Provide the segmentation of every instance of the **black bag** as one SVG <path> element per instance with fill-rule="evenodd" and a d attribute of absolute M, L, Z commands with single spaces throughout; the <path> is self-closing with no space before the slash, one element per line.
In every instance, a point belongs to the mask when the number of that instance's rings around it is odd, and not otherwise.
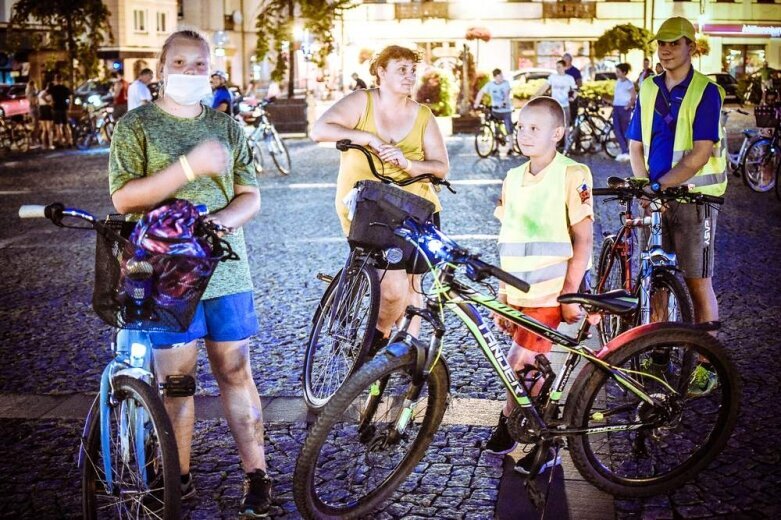
<path fill-rule="evenodd" d="M 433 203 L 419 196 L 407 192 L 395 186 L 374 181 L 363 180 L 356 183 L 356 206 L 348 237 L 348 241 L 355 246 L 384 249 L 395 247 L 401 248 L 404 254 L 404 260 L 408 260 L 415 250 L 414 246 L 394 234 L 394 230 L 405 218 L 410 217 L 421 224 L 430 219 L 436 207 Z"/>

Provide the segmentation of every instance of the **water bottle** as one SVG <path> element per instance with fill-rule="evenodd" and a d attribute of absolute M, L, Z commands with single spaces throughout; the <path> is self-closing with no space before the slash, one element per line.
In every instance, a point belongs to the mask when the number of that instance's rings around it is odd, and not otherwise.
<path fill-rule="evenodd" d="M 152 295 L 152 283 L 153 267 L 145 258 L 146 254 L 143 250 L 139 249 L 135 251 L 134 256 L 127 261 L 125 268 L 125 281 L 124 286 L 126 294 L 133 300 L 136 305 L 142 305 L 144 301 Z"/>

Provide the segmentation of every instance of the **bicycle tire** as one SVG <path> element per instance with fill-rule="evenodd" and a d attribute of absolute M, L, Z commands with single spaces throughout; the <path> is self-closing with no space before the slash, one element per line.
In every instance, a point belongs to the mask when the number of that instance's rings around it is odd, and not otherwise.
<path fill-rule="evenodd" d="M 690 294 L 687 287 L 679 275 L 671 269 L 661 269 L 653 270 L 650 286 L 650 298 L 652 309 L 651 311 L 650 322 L 667 322 L 694 323 L 694 316 L 693 305 Z M 668 299 L 668 304 L 666 312 L 661 315 L 654 315 L 654 297 L 661 291 L 667 291 L 675 300 L 675 308 L 671 309 Z M 643 324 L 638 321 L 637 325 Z"/>
<path fill-rule="evenodd" d="M 767 182 L 763 182 L 763 174 L 767 177 L 767 171 L 775 172 L 776 167 L 781 163 L 780 155 L 771 153 L 772 147 L 772 140 L 768 138 L 763 138 L 757 140 L 751 144 L 744 155 L 742 167 L 743 177 L 744 184 L 754 191 L 759 193 L 763 193 L 772 190 L 775 184 L 774 174 L 769 176 L 771 180 Z"/>
<path fill-rule="evenodd" d="M 573 151 L 577 154 L 582 154 L 591 153 L 595 148 L 596 136 L 594 127 L 591 124 L 588 119 L 584 119 L 579 122 L 577 136 L 573 143 Z"/>
<path fill-rule="evenodd" d="M 475 149 L 479 157 L 486 158 L 490 156 L 497 147 L 497 145 L 494 133 L 490 125 L 484 122 L 480 127 L 475 135 Z"/>
<path fill-rule="evenodd" d="M 415 366 L 417 353 L 404 343 L 391 345 L 387 350 L 362 366 L 339 390 L 328 403 L 310 430 L 297 460 L 293 478 L 295 500 L 299 511 L 306 518 L 329 519 L 350 519 L 367 515 L 391 495 L 421 460 L 433 439 L 447 407 L 448 385 L 449 376 L 443 362 L 435 364 L 423 385 L 427 394 L 418 400 L 403 437 L 391 440 L 398 415 L 392 412 L 395 406 L 403 401 L 411 381 L 410 375 Z M 372 463 L 382 458 L 391 458 L 402 450 L 404 452 L 386 475 L 374 478 L 366 473 L 346 471 L 336 467 L 339 463 L 350 464 Z M 356 474 L 359 478 L 367 477 L 357 485 L 380 482 L 365 494 L 358 493 L 353 485 Z M 328 488 L 342 485 L 352 489 L 345 494 L 335 490 L 330 496 Z M 355 433 L 357 447 L 353 449 L 348 436 L 351 431 Z M 328 478 L 317 470 L 327 473 L 336 471 L 340 478 Z M 386 380 L 383 389 L 372 389 L 376 382 Z M 388 405 L 379 409 L 383 412 L 381 417 L 377 417 L 379 401 Z M 379 464 L 374 464 L 369 471 L 383 471 Z M 397 356 L 389 352 L 407 349 L 405 354 Z M 373 409 L 375 413 L 364 414 L 362 406 Z M 385 425 L 374 426 L 371 421 L 388 421 Z M 344 505 L 328 503 L 332 496 L 334 501 L 343 500 Z M 322 455 L 325 460 L 322 468 L 318 464 Z M 348 419 L 347 425 L 342 428 L 342 418 Z M 351 422 L 359 422 L 357 430 Z M 364 457 L 358 450 L 367 450 Z"/>
<path fill-rule="evenodd" d="M 339 271 L 327 288 L 312 319 L 312 324 L 304 360 L 303 375 L 304 401 L 311 412 L 318 413 L 343 383 L 367 358 L 374 334 L 379 311 L 380 283 L 376 270 L 369 266 L 349 267 L 348 275 L 343 278 Z M 345 295 L 342 299 L 344 305 L 335 309 L 335 300 L 340 293 Z M 334 329 L 329 328 L 334 319 L 340 324 Z M 344 290 L 337 290 L 341 282 Z M 326 356 L 320 361 L 322 355 Z"/>
<path fill-rule="evenodd" d="M 568 436 L 568 444 L 574 464 L 583 477 L 599 489 L 618 497 L 636 498 L 663 494 L 681 486 L 709 464 L 721 451 L 730 436 L 738 417 L 741 385 L 738 373 L 725 348 L 706 332 L 684 327 L 668 327 L 643 334 L 603 358 L 614 366 L 627 365 L 635 357 L 665 349 L 672 354 L 676 348 L 689 348 L 681 357 L 683 366 L 694 356 L 702 356 L 711 363 L 720 383 L 714 392 L 702 397 L 676 397 L 674 393 L 657 383 L 646 388 L 646 392 L 659 401 L 667 400 L 681 407 L 680 413 L 671 413 L 672 417 L 654 417 L 660 421 L 650 437 L 644 429 L 604 433 L 606 446 L 604 451 L 595 439 L 602 434 Z M 565 423 L 571 427 L 604 426 L 643 419 L 652 420 L 654 411 L 636 396 L 619 386 L 609 372 L 593 363 L 582 370 L 570 391 L 564 413 Z M 671 364 L 663 370 L 669 371 L 670 379 L 664 378 L 681 392 L 687 390 L 690 372 L 684 371 L 676 377 Z M 626 461 L 631 457 L 653 457 L 651 442 L 657 442 L 660 461 L 649 465 L 644 461 Z M 705 428 L 709 429 L 699 446 L 695 437 Z M 598 458 L 606 451 L 613 450 L 608 461 Z M 653 474 L 632 476 L 623 473 L 644 471 Z M 687 437 L 680 444 L 674 436 L 681 432 Z M 615 402 L 616 408 L 599 410 Z M 692 452 L 687 455 L 683 451 L 691 446 Z M 620 398 L 627 400 L 627 404 L 621 405 Z M 689 411 L 695 415 L 693 420 L 689 418 Z M 709 421 L 713 422 L 712 428 L 705 424 Z M 679 462 L 669 462 L 676 456 Z"/>
<path fill-rule="evenodd" d="M 181 507 L 180 471 L 177 448 L 172 426 L 162 402 L 153 389 L 146 382 L 127 376 L 120 375 L 113 378 L 113 394 L 110 399 L 111 405 L 110 418 L 112 452 L 122 449 L 122 442 L 131 449 L 125 451 L 127 464 L 118 465 L 122 457 L 113 456 L 114 488 L 111 493 L 106 493 L 101 445 L 99 399 L 93 404 L 90 423 L 81 445 L 82 469 L 81 467 L 83 517 L 89 520 L 105 517 L 102 513 L 108 513 L 109 517 L 155 518 L 179 519 Z M 129 414 L 138 417 L 138 407 L 146 411 L 150 429 L 144 428 L 148 436 L 145 440 L 145 458 L 154 451 L 155 457 L 147 462 L 145 471 L 153 473 L 149 480 L 159 484 L 155 492 L 148 489 L 125 489 L 142 481 L 140 473 L 128 478 L 131 471 L 139 471 L 131 467 L 137 460 L 133 449 L 135 440 L 123 440 L 116 426 L 121 420 L 134 421 L 125 415 L 131 407 L 136 409 L 136 414 Z M 161 513 L 160 494 L 161 488 L 163 499 Z M 140 497 L 135 500 L 126 497 Z M 128 428 L 129 434 L 134 429 Z"/>
<path fill-rule="evenodd" d="M 616 137 L 614 129 L 611 125 L 608 131 L 603 136 L 603 141 L 602 143 L 604 152 L 611 158 L 614 159 L 621 153 L 621 148 Z"/>
<path fill-rule="evenodd" d="M 516 125 L 513 125 L 512 144 L 512 150 L 517 154 L 520 156 L 523 156 L 523 153 L 520 147 L 518 139 L 518 129 Z"/>
<path fill-rule="evenodd" d="M 257 174 L 263 173 L 263 155 L 262 150 L 259 143 L 255 141 L 250 141 L 252 152 L 253 161 L 253 165 Z"/>
<path fill-rule="evenodd" d="M 288 175 L 291 171 L 291 162 L 288 149 L 284 141 L 278 133 L 275 128 L 272 127 L 269 135 L 266 136 L 266 144 L 272 159 L 281 175 Z"/>
<path fill-rule="evenodd" d="M 615 290 L 626 288 L 627 276 L 626 270 L 620 255 L 616 252 L 611 253 L 616 240 L 616 235 L 609 235 L 603 239 L 600 251 L 595 292 L 599 294 Z M 601 343 L 603 346 L 615 337 L 632 326 L 632 319 L 617 315 L 605 314 L 597 325 L 597 329 Z"/>

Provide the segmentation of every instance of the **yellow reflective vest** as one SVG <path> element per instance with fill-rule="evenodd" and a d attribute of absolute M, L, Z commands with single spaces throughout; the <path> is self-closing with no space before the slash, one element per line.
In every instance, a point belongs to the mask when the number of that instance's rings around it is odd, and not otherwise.
<path fill-rule="evenodd" d="M 580 164 L 558 153 L 552 163 L 547 167 L 543 178 L 535 184 L 523 186 L 523 179 L 529 167 L 530 161 L 508 171 L 504 189 L 502 223 L 499 239 L 499 251 L 502 269 L 529 283 L 531 289 L 525 293 L 510 286 L 506 286 L 508 303 L 522 307 L 549 307 L 558 305 L 556 299 L 562 290 L 567 272 L 569 259 L 573 257 L 573 248 L 569 228 L 566 186 L 565 180 L 568 166 Z"/>
<path fill-rule="evenodd" d="M 687 154 L 693 150 L 693 124 L 697 108 L 708 84 L 713 82 L 694 69 L 692 78 L 682 101 L 676 123 L 672 162 L 673 167 Z M 726 137 L 723 132 L 723 128 L 719 125 L 719 142 L 714 143 L 710 159 L 695 175 L 684 184 L 694 184 L 694 191 L 710 195 L 719 196 L 723 195 L 727 187 L 726 164 Z M 643 81 L 640 88 L 641 128 L 645 159 L 647 169 L 650 150 L 654 114 L 659 87 L 653 80 L 652 76 Z M 715 84 L 723 102 L 725 94 L 723 88 Z"/>

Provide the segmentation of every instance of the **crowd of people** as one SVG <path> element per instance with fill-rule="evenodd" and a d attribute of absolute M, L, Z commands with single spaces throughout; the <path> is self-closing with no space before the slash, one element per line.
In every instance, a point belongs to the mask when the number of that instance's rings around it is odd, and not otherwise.
<path fill-rule="evenodd" d="M 109 155 L 109 188 L 116 210 L 134 218 L 173 196 L 208 206 L 208 219 L 233 232 L 225 236 L 241 260 L 219 264 L 187 332 L 153 334 L 155 368 L 160 382 L 172 377 L 195 378 L 199 338 L 203 341 L 246 478 L 239 514 L 257 519 L 269 513 L 272 483 L 267 473 L 261 403 L 251 372 L 249 342 L 258 329 L 249 264 L 242 226 L 260 211 L 260 196 L 246 136 L 231 115 L 231 96 L 224 71 L 211 71 L 209 42 L 197 32 L 184 30 L 173 33 L 164 43 L 156 72 L 161 94 L 154 100 L 148 87 L 155 73 L 144 68 L 130 85 L 119 72 L 114 79 L 114 108 L 117 121 Z M 498 299 L 551 327 L 584 319 L 584 311 L 576 304 L 558 304 L 559 294 L 578 291 L 591 262 L 593 245 L 593 180 L 588 167 L 562 155 L 556 148 L 574 114 L 573 102 L 583 79 L 568 54 L 563 56 L 549 80 L 551 96 L 535 96 L 519 111 L 517 141 L 528 161 L 507 171 L 495 215 L 501 223 L 498 245 L 502 268 L 511 273 L 520 273 L 532 283 L 528 293 L 500 283 Z M 622 160 L 630 160 L 633 176 L 646 178 L 662 187 L 691 183 L 701 192 L 721 196 L 727 187 L 719 117 L 724 91 L 691 66 L 695 30 L 689 21 L 675 17 L 664 22 L 655 36 L 662 70 L 652 71 L 647 59 L 640 74 L 639 89 L 628 77 L 629 65 L 619 64 L 612 114 L 617 135 L 621 135 Z M 372 89 L 356 73 L 353 91 L 334 104 L 313 124 L 311 139 L 330 142 L 346 139 L 371 149 L 387 175 L 399 180 L 429 174 L 446 179 L 450 165 L 444 139 L 430 109 L 412 98 L 420 56 L 407 48 L 392 45 L 379 52 L 371 65 Z M 694 304 L 696 322 L 718 321 L 718 307 L 712 285 L 717 209 L 675 203 L 664 213 L 665 246 L 676 253 Z M 420 278 L 426 267 L 414 257 L 384 266 L 374 349 L 382 347 L 408 304 L 420 304 Z M 41 90 L 31 81 L 27 89 L 45 146 L 72 145 L 67 118 L 69 91 L 58 74 Z M 177 437 L 183 498 L 195 495 L 190 458 L 195 413 L 192 397 L 163 397 Z M 334 205 L 345 236 L 351 228 L 347 200 L 356 181 L 373 179 L 363 156 L 353 150 L 341 155 Z M 537 365 L 537 355 L 550 353 L 552 343 L 496 317 L 496 325 L 513 338 L 508 358 L 514 370 Z M 512 136 L 509 85 L 498 68 L 475 102 L 488 92 Z M 514 404 L 509 398 L 484 449 L 498 455 L 516 447 L 506 422 Z M 424 181 L 402 188 L 435 204 L 434 222 L 439 225 L 443 208 L 434 186 Z M 528 474 L 534 451 L 517 462 L 515 470 Z M 552 453 L 543 470 L 560 463 Z M 708 392 L 709 380 L 691 391 Z M 256 94 L 256 85 L 251 84 L 248 93 Z M 518 247 L 533 242 L 538 248 Z"/>

